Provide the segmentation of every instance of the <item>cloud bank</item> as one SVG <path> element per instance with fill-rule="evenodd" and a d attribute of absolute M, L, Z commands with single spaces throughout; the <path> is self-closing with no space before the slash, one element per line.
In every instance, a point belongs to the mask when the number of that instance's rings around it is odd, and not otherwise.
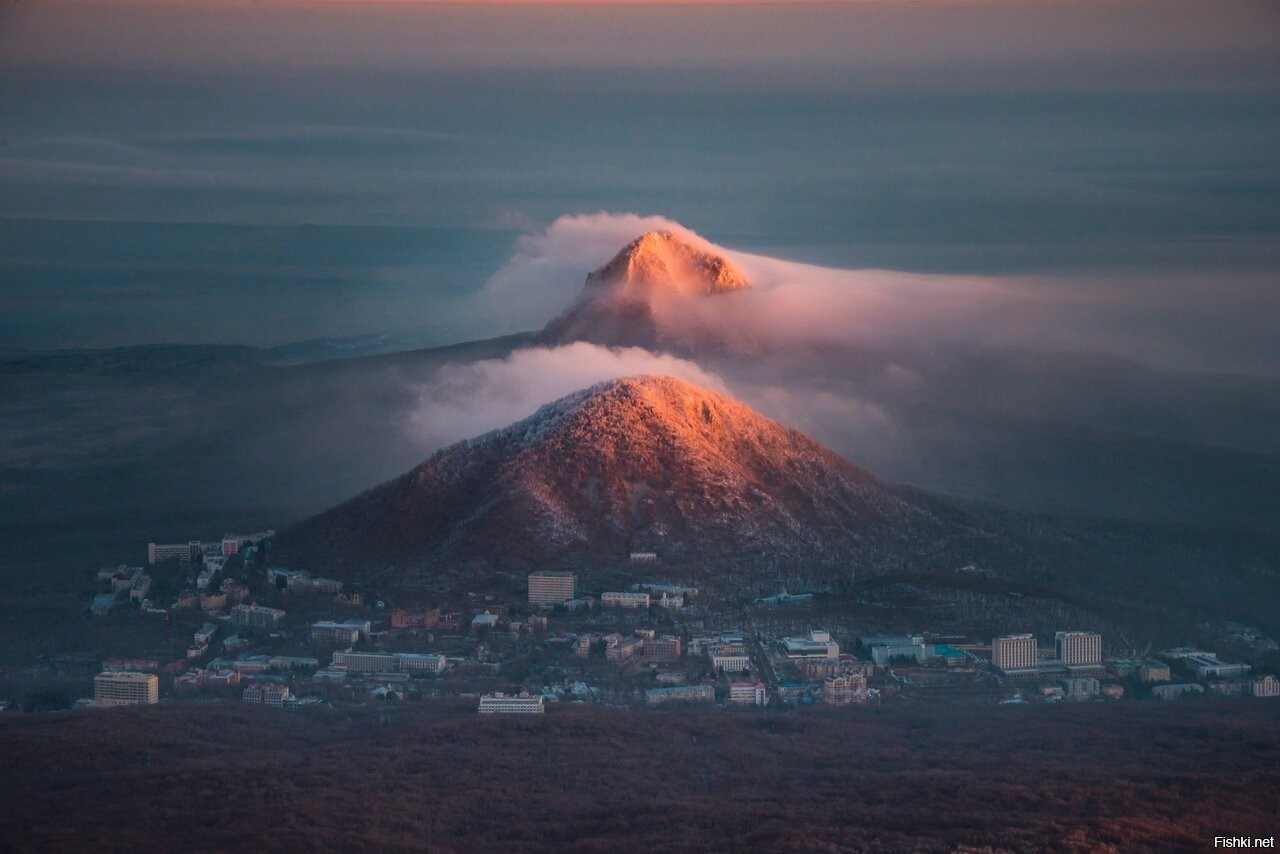
<path fill-rule="evenodd" d="M 790 348 L 969 345 L 1065 351 L 1105 351 L 1155 367 L 1263 371 L 1280 368 L 1267 327 L 1280 318 L 1280 293 L 1256 273 L 1218 273 L 1211 284 L 1202 274 L 1141 274 L 1123 271 L 1065 276 L 993 276 L 908 273 L 888 270 L 828 268 L 717 246 L 681 224 L 660 216 L 601 213 L 560 217 L 542 232 L 521 238 L 514 255 L 475 296 L 468 310 L 477 320 L 485 316 L 496 332 L 538 329 L 575 300 L 587 273 L 605 264 L 624 244 L 645 231 L 665 228 L 719 252 L 744 271 L 753 286 L 748 290 L 710 299 L 655 300 L 652 307 L 664 328 L 697 334 L 713 329 L 733 348 L 748 353 Z"/>
<path fill-rule="evenodd" d="M 529 348 L 515 351 L 505 358 L 450 365 L 440 370 L 416 387 L 417 405 L 403 423 L 408 436 L 428 451 L 511 424 L 533 413 L 539 406 L 602 381 L 640 374 L 669 374 L 718 391 L 729 392 L 721 378 L 690 361 L 634 348 L 608 348 L 581 342 L 552 348 Z"/>

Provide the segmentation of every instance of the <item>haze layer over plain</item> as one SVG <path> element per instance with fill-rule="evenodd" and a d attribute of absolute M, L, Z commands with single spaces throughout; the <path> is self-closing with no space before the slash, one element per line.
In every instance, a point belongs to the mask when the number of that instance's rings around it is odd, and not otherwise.
<path fill-rule="evenodd" d="M 1094 283 L 1102 318 L 1116 294 L 1153 306 L 1146 324 L 1198 342 L 1192 353 L 1167 355 L 1178 366 L 1274 371 L 1280 187 L 1280 13 L 1266 3 L 1145 3 L 1139 2 L 624 8 L 544 7 L 72 4 L 13 5 L 0 13 L 0 193 L 1 337 L 16 347 L 105 346 L 159 341 L 270 344 L 313 337 L 401 331 L 435 344 L 511 330 L 462 307 L 511 254 L 516 234 L 539 231 L 561 214 L 605 210 L 664 214 L 724 245 L 818 264 L 974 274 L 1034 274 Z"/>

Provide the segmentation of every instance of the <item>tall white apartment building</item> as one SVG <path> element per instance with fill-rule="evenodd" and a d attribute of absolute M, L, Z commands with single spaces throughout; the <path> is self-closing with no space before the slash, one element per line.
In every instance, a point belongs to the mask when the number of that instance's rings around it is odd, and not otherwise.
<path fill-rule="evenodd" d="M 94 700 L 96 705 L 105 706 L 114 706 L 158 703 L 158 678 L 155 674 L 135 672 L 103 672 L 94 678 Z"/>
<path fill-rule="evenodd" d="M 1080 631 L 1060 631 L 1055 634 L 1056 655 L 1062 664 L 1069 666 L 1090 665 L 1099 665 L 1102 660 L 1102 639 L 1099 633 Z"/>
<path fill-rule="evenodd" d="M 528 576 L 528 600 L 530 604 L 557 604 L 571 600 L 575 597 L 576 585 L 576 574 L 571 572 L 540 571 L 532 573 Z"/>
<path fill-rule="evenodd" d="M 995 667 L 1005 671 L 1035 668 L 1037 661 L 1037 645 L 1035 637 L 1030 634 L 1015 634 L 994 639 L 992 643 L 992 662 Z"/>

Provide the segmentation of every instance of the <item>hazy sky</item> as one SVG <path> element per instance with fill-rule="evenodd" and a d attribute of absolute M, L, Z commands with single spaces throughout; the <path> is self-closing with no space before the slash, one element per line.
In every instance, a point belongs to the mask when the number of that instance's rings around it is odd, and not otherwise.
<path fill-rule="evenodd" d="M 512 259 L 520 234 L 538 235 L 561 216 L 606 212 L 666 215 L 734 249 L 822 265 L 1076 281 L 1127 308 L 1108 320 L 1116 333 L 1187 329 L 1210 318 L 1214 343 L 1190 362 L 1269 371 L 1280 358 L 1256 333 L 1274 307 L 1280 244 L 1280 7 L 1271 2 L 1126 2 L 975 2 L 593 7 L 257 3 L 13 3 L 0 6 L 0 218 L 0 340 L 19 347 L 101 346 L 162 340 L 270 344 L 312 337 L 416 330 L 438 342 L 503 331 L 512 312 L 477 318 L 471 296 Z"/>
<path fill-rule="evenodd" d="M 734 9 L 678 4 L 530 4 L 342 3 L 48 2 L 3 6 L 0 65 L 11 68 L 140 69 L 233 74 L 275 69 L 338 71 L 445 68 L 577 67 L 762 69 L 781 66 L 867 71 L 881 85 L 892 76 L 936 86 L 942 81 L 932 73 L 943 66 L 962 73 L 952 86 L 1016 64 L 1035 71 L 1030 77 L 1005 77 L 1000 86 L 1036 89 L 1046 75 L 1086 81 L 1123 69 L 1148 75 L 1147 83 L 1170 83 L 1173 76 L 1243 80 L 1252 66 L 1267 65 L 1273 73 L 1280 11 L 1267 0 L 1222 0 L 1210 3 L 1181 0 L 1090 0 L 890 2 L 736 4 Z"/>

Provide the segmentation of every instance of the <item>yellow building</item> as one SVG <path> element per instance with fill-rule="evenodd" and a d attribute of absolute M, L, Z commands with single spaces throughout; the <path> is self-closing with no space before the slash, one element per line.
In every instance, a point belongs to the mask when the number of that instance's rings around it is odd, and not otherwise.
<path fill-rule="evenodd" d="M 143 704 L 154 704 L 158 702 L 158 678 L 155 674 L 132 672 L 103 672 L 94 678 L 94 701 L 97 706 L 113 706 Z"/>

